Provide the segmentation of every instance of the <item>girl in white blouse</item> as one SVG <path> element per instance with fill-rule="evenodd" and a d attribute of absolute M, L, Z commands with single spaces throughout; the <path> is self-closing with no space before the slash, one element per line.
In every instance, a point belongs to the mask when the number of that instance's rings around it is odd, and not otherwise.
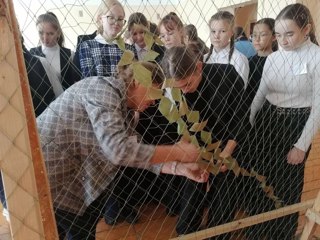
<path fill-rule="evenodd" d="M 58 18 L 52 12 L 48 12 L 39 16 L 36 23 L 41 45 L 37 47 L 30 49 L 30 53 L 34 55 L 46 58 L 47 62 L 43 61 L 46 65 L 49 76 L 55 83 L 55 85 L 62 85 L 63 90 L 64 90 L 71 86 L 74 82 L 75 67 L 72 62 L 74 54 L 70 49 L 64 47 L 64 35 L 60 24 Z M 62 92 L 60 90 L 59 94 Z"/>
<path fill-rule="evenodd" d="M 249 66 L 248 59 L 234 47 L 234 38 L 233 34 L 234 20 L 234 15 L 229 12 L 225 11 L 219 11 L 211 17 L 209 21 L 211 46 L 210 47 L 209 53 L 204 55 L 204 63 L 210 63 L 231 64 L 235 69 L 238 73 L 244 82 L 246 87 L 248 81 L 249 71 Z"/>
<path fill-rule="evenodd" d="M 300 202 L 304 177 L 304 166 L 309 152 L 312 139 L 319 129 L 320 123 L 320 49 L 315 38 L 313 21 L 309 9 L 301 4 L 292 4 L 284 8 L 276 18 L 275 31 L 280 50 L 269 55 L 265 64 L 260 85 L 251 107 L 250 121 L 254 128 L 250 136 L 251 148 L 251 160 L 255 170 L 266 177 L 267 183 L 274 188 L 274 195 L 283 201 L 283 205 L 289 205 Z M 249 232 L 257 234 L 255 236 L 251 235 L 249 239 L 261 239 L 263 232 L 268 239 L 293 239 L 296 231 L 298 220 L 298 214 L 293 214 L 256 226 L 255 230 Z M 249 214 L 255 214 L 274 209 L 274 202 L 262 193 L 259 197 L 261 205 L 257 208 L 252 207 Z"/>

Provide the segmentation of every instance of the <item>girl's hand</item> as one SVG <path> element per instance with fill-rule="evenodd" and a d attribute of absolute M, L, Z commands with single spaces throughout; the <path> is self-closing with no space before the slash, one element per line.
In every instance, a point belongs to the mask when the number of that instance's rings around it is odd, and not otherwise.
<path fill-rule="evenodd" d="M 305 157 L 305 153 L 304 151 L 299 149 L 295 147 L 293 147 L 289 152 L 287 156 L 287 161 L 289 164 L 296 165 L 300 164 L 304 161 Z"/>

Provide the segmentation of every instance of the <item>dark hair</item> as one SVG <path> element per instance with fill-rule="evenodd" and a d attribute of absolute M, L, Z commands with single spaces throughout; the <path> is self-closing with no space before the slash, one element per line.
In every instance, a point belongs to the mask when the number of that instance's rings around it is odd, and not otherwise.
<path fill-rule="evenodd" d="M 299 3 L 295 3 L 297 4 L 291 4 L 282 9 L 276 18 L 276 21 L 281 19 L 286 20 L 293 20 L 301 29 L 305 27 L 309 24 L 311 25 L 311 29 L 309 34 L 310 38 L 311 41 L 317 45 L 319 45 L 315 35 L 315 25 L 309 9 L 304 5 Z"/>
<path fill-rule="evenodd" d="M 228 21 L 231 27 L 233 27 L 234 23 L 234 15 L 227 11 L 219 11 L 210 18 L 209 23 L 209 27 L 212 22 L 212 21 L 223 20 Z M 228 59 L 230 63 L 230 61 L 234 51 L 234 35 L 230 40 L 230 47 L 229 57 Z M 213 50 L 213 45 L 211 44 L 207 58 L 206 57 L 205 62 L 209 59 L 212 54 Z"/>
<path fill-rule="evenodd" d="M 255 23 L 255 25 L 260 24 L 266 24 L 264 25 L 268 26 L 269 30 L 271 31 L 273 36 L 275 36 L 275 20 L 272 18 L 263 18 L 261 19 Z M 278 46 L 277 41 L 273 41 L 272 44 L 272 49 L 273 51 L 277 51 L 278 50 Z"/>
<path fill-rule="evenodd" d="M 39 15 L 38 19 L 37 17 L 36 26 L 37 26 L 42 23 L 50 23 L 56 31 L 58 31 L 60 35 L 57 42 L 60 47 L 63 47 L 64 45 L 64 35 L 61 26 L 57 17 L 54 13 L 51 12 L 47 12 L 47 13 Z"/>
<path fill-rule="evenodd" d="M 192 75 L 196 68 L 197 62 L 198 64 L 198 59 L 194 57 L 194 53 L 192 50 L 185 46 L 175 46 L 171 48 L 166 50 L 164 54 L 163 58 L 161 62 L 162 67 L 167 78 L 174 78 L 177 80 L 183 79 L 191 75 Z"/>
<path fill-rule="evenodd" d="M 149 24 L 150 32 L 156 36 L 159 36 L 159 32 L 157 24 L 153 23 L 154 22 L 149 22 Z"/>
<path fill-rule="evenodd" d="M 248 39 L 244 31 L 243 27 L 239 26 L 235 26 L 233 31 L 234 33 L 234 38 L 236 39 L 240 37 L 242 37 L 242 38 L 247 40 Z"/>
<path fill-rule="evenodd" d="M 198 41 L 198 36 L 197 29 L 193 24 L 189 24 L 184 27 L 185 31 L 185 33 L 188 37 L 190 41 Z"/>
<path fill-rule="evenodd" d="M 136 13 L 132 13 L 129 17 L 128 22 L 128 30 L 131 31 L 132 27 L 133 29 L 134 24 L 141 25 L 148 28 L 149 30 L 149 23 L 147 19 L 144 14 L 139 12 L 134 12 Z"/>
<path fill-rule="evenodd" d="M 158 29 L 160 29 L 160 26 L 163 25 L 167 31 L 172 31 L 176 29 L 177 29 L 183 33 L 181 34 L 184 35 L 184 26 L 181 20 L 177 15 L 176 13 L 172 12 L 171 12 L 165 16 L 161 19 L 158 25 Z M 181 38 L 182 43 L 184 43 L 184 40 L 182 35 L 182 40 Z"/>
<path fill-rule="evenodd" d="M 187 44 L 187 46 L 194 54 L 194 58 L 196 58 L 198 60 L 202 62 L 203 61 L 204 51 L 203 46 L 200 42 L 196 41 L 192 41 Z"/>

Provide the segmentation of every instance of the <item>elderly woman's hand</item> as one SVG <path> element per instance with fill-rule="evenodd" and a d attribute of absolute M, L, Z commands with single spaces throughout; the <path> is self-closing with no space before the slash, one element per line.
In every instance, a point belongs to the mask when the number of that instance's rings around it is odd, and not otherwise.
<path fill-rule="evenodd" d="M 177 151 L 176 152 L 176 160 L 180 162 L 197 162 L 200 158 L 200 148 L 195 145 L 184 140 L 182 140 L 180 141 L 174 145 Z"/>
<path fill-rule="evenodd" d="M 205 182 L 208 180 L 209 174 L 206 170 L 197 163 L 192 163 L 172 162 L 168 162 L 164 164 L 163 163 L 162 172 L 163 173 L 175 175 L 184 176 L 194 181 L 199 182 Z"/>

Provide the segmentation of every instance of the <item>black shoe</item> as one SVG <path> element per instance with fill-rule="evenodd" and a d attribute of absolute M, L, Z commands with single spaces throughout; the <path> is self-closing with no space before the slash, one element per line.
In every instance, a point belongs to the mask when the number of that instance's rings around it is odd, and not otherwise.
<path fill-rule="evenodd" d="M 138 211 L 135 210 L 135 209 L 127 207 L 123 207 L 125 208 L 123 209 L 121 215 L 126 221 L 127 222 L 131 224 L 133 224 L 137 223 L 139 219 L 139 215 Z"/>
<path fill-rule="evenodd" d="M 173 208 L 166 208 L 166 214 L 171 217 L 174 217 L 179 215 L 180 211 L 179 212 L 179 207 L 175 207 Z"/>
<path fill-rule="evenodd" d="M 105 207 L 104 213 L 103 216 L 106 224 L 111 225 L 116 225 L 121 220 L 120 215 L 120 211 L 119 206 L 117 200 L 111 197 L 107 200 Z"/>

